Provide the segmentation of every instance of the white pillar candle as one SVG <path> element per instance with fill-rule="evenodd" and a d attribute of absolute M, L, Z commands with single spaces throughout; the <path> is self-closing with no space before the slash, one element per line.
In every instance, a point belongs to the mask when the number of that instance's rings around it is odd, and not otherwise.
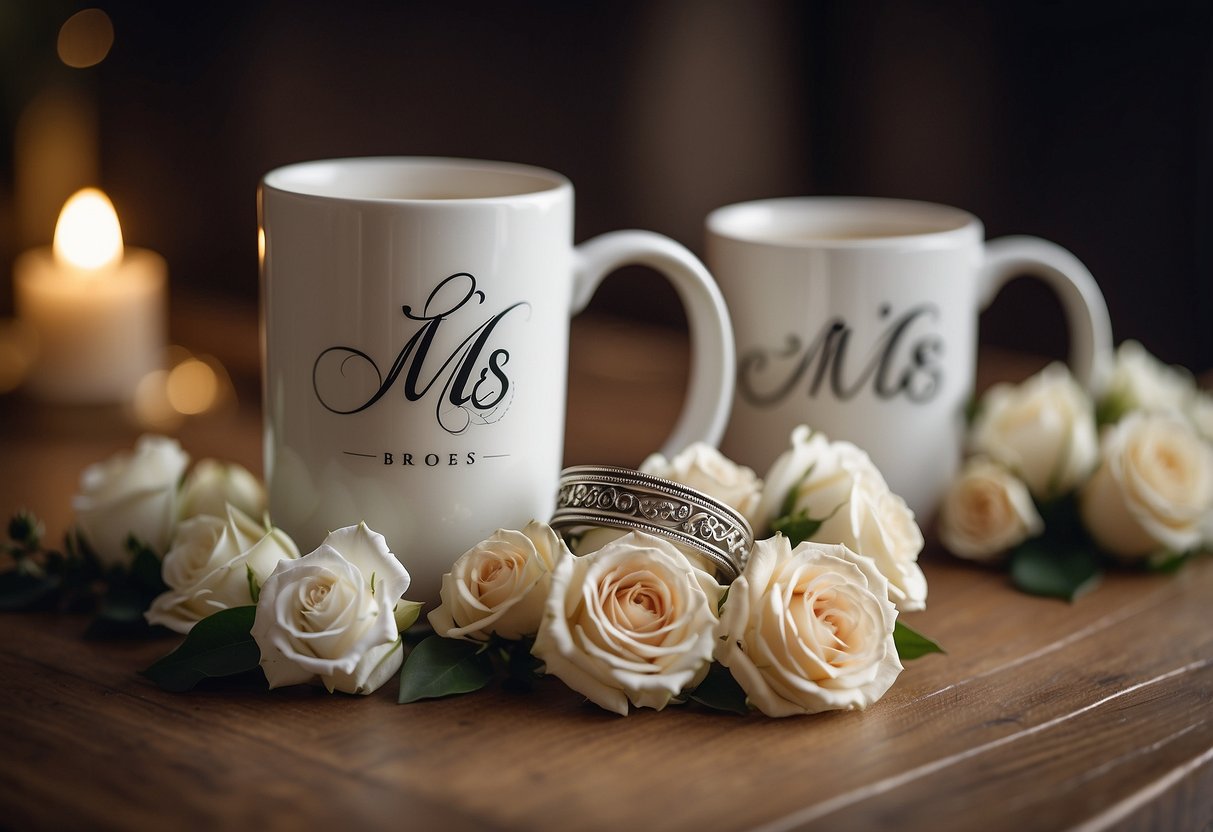
<path fill-rule="evenodd" d="M 13 269 L 17 315 L 32 328 L 37 338 L 37 353 L 26 385 L 34 394 L 48 400 L 76 403 L 130 402 L 142 377 L 161 367 L 165 345 L 166 261 L 148 249 L 124 248 L 118 218 L 108 198 L 99 190 L 88 188 L 70 197 L 59 217 L 53 246 L 29 250 L 18 258 Z"/>

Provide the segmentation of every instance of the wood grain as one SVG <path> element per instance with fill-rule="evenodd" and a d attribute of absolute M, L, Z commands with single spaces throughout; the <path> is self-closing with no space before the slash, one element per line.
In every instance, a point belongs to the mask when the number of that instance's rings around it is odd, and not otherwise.
<path fill-rule="evenodd" d="M 938 638 L 950 652 L 912 662 L 886 697 L 867 711 L 784 720 L 731 716 L 688 707 L 618 718 L 596 709 L 551 679 L 529 696 L 493 689 L 465 697 L 397 707 L 392 684 L 365 699 L 300 688 L 269 692 L 220 684 L 186 695 L 164 694 L 136 673 L 176 643 L 172 638 L 149 643 L 85 642 L 81 617 L 7 613 L 0 623 L 0 825 L 13 829 L 294 828 L 682 830 L 687 829 L 1206 829 L 1213 815 L 1213 560 L 1194 562 L 1176 577 L 1114 572 L 1097 591 L 1072 605 L 1018 595 L 1000 573 L 964 565 L 932 550 L 923 555 L 931 590 L 928 611 L 906 617 L 910 624 Z M 677 410 L 679 371 L 685 375 L 685 348 L 665 334 L 607 325 L 575 331 L 569 459 L 634 463 L 661 439 Z M 56 531 L 69 520 L 66 503 L 82 465 L 130 443 L 136 430 L 124 421 L 49 412 L 0 401 L 5 476 L 0 484 L 0 509 L 35 505 Z M 221 421 L 192 423 L 181 438 L 195 456 L 219 455 L 258 467 L 260 427 L 254 406 Z M 654 402 L 652 410 L 611 408 L 627 384 Z M 631 380 L 654 350 L 675 359 L 668 368 Z M 1005 374 L 1023 374 L 1030 361 L 995 360 Z"/>

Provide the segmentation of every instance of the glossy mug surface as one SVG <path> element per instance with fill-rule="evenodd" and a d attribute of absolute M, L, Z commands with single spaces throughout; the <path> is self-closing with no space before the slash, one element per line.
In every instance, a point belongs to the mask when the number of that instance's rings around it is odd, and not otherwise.
<path fill-rule="evenodd" d="M 1072 345 L 1071 364 L 1081 383 L 1098 386 L 1111 360 L 1111 332 L 1106 307 L 1093 277 L 1069 251 L 1037 238 L 1012 237 L 986 242 L 981 221 L 961 209 L 913 201 L 836 197 L 763 200 L 720 208 L 707 218 L 707 256 L 731 310 L 738 353 L 737 394 L 722 451 L 762 473 L 788 444 L 791 428 L 804 422 L 835 439 L 848 439 L 868 451 L 896 493 L 901 494 L 920 519 L 929 519 L 959 465 L 966 407 L 974 386 L 978 315 L 1006 280 L 1023 273 L 1037 274 L 1057 292 L 1065 307 Z"/>
<path fill-rule="evenodd" d="M 263 241 L 262 294 L 264 357 L 265 464 L 271 516 L 306 552 L 318 545 L 329 530 L 362 521 L 382 533 L 413 576 L 412 599 L 436 600 L 442 574 L 459 555 L 500 527 L 519 528 L 533 518 L 548 519 L 555 501 L 563 442 L 569 319 L 586 304 L 602 277 L 623 263 L 641 262 L 665 273 L 684 297 L 692 330 L 693 366 L 686 406 L 665 450 L 675 450 L 694 440 L 718 441 L 727 417 L 734 376 L 731 330 L 719 291 L 699 260 L 671 240 L 643 231 L 614 232 L 573 247 L 573 188 L 565 178 L 548 170 L 504 163 L 422 158 L 373 158 L 308 162 L 267 173 L 258 196 Z"/>

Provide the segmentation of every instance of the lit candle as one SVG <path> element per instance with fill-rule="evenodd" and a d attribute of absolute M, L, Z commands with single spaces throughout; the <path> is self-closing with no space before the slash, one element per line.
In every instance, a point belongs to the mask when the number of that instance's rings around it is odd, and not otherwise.
<path fill-rule="evenodd" d="M 37 352 L 27 385 L 33 393 L 48 400 L 79 403 L 130 402 L 141 378 L 161 366 L 165 346 L 166 268 L 164 259 L 148 249 L 124 248 L 118 218 L 107 196 L 97 189 L 87 188 L 74 194 L 65 205 L 56 224 L 53 246 L 28 250 L 15 262 L 14 279 L 17 314 L 37 336 Z"/>

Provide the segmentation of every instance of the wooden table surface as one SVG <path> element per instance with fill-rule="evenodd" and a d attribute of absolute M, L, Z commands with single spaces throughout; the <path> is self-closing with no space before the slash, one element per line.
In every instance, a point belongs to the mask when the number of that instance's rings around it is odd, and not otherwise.
<path fill-rule="evenodd" d="M 908 623 L 942 641 L 949 653 L 912 662 L 886 697 L 867 711 L 778 720 L 680 708 L 619 718 L 599 710 L 551 679 L 528 696 L 494 689 L 463 697 L 397 707 L 394 683 L 363 699 L 305 688 L 264 692 L 227 686 L 184 695 L 164 693 L 135 674 L 177 642 L 95 642 L 82 640 L 85 618 L 44 614 L 0 615 L 0 827 L 16 829 L 141 828 L 293 828 L 682 830 L 731 829 L 1210 829 L 1213 800 L 1213 558 L 1191 563 L 1177 577 L 1113 573 L 1097 591 L 1073 604 L 1020 596 L 999 573 L 963 565 L 930 548 L 922 558 L 930 584 L 929 610 L 905 616 Z M 587 321 L 575 327 L 568 460 L 636 464 L 673 420 L 683 371 L 643 360 L 655 349 L 685 359 L 682 344 L 665 333 Z M 69 522 L 68 500 L 83 466 L 131 443 L 138 431 L 111 412 L 51 410 L 12 396 L 0 400 L 0 511 L 35 508 L 57 533 Z M 195 420 L 178 432 L 192 455 L 228 457 L 260 470 L 260 421 L 252 400 L 235 413 Z M 1021 376 L 1035 367 L 1031 360 L 1002 356 L 984 361 L 984 376 Z M 610 421 L 595 418 L 625 389 L 649 407 L 617 410 Z"/>

